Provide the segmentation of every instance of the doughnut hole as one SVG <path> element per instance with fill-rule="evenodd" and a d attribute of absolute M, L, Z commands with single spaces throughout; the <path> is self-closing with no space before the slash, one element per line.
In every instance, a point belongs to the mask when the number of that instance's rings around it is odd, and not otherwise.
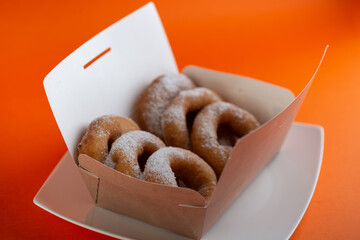
<path fill-rule="evenodd" d="M 148 150 L 144 149 L 144 152 L 138 156 L 138 162 L 141 172 L 143 172 L 145 168 L 146 163 L 148 159 L 153 152 Z"/>
<path fill-rule="evenodd" d="M 194 121 L 195 118 L 199 111 L 191 111 L 193 112 L 188 112 L 186 116 L 186 122 L 187 128 L 189 135 L 190 140 L 191 138 L 191 134 L 192 128 Z"/>
<path fill-rule="evenodd" d="M 110 137 L 107 143 L 108 149 L 107 153 L 108 152 L 109 153 L 111 149 L 111 147 L 113 143 L 116 139 L 115 137 Z"/>
<path fill-rule="evenodd" d="M 148 159 L 152 154 L 158 150 L 160 146 L 155 142 L 143 142 L 143 146 L 138 149 L 137 159 L 141 172 L 144 172 L 145 166 Z"/>
<path fill-rule="evenodd" d="M 110 153 L 110 152 L 112 145 L 116 140 L 117 139 L 122 135 L 121 133 L 117 133 L 115 134 L 111 134 L 108 139 L 107 144 L 107 154 Z"/>
<path fill-rule="evenodd" d="M 228 146 L 233 147 L 238 139 L 239 137 L 228 125 L 224 124 L 220 124 L 218 128 L 217 129 L 218 143 L 223 146 Z"/>
<path fill-rule="evenodd" d="M 176 175 L 175 173 L 176 180 L 178 187 L 188 188 L 188 187 L 183 181 L 182 179 L 181 181 L 181 178 L 177 176 Z"/>
<path fill-rule="evenodd" d="M 109 140 L 107 144 L 108 147 L 108 151 L 106 152 L 110 152 L 111 146 L 113 142 Z"/>
<path fill-rule="evenodd" d="M 200 190 L 201 184 L 205 181 L 201 178 L 206 178 L 206 176 L 202 176 L 201 172 L 193 169 L 198 169 L 199 165 L 194 162 L 187 160 L 181 162 L 174 160 L 176 161 L 171 161 L 170 166 L 175 175 L 176 181 L 179 187 L 185 187 L 190 188 L 196 191 Z"/>

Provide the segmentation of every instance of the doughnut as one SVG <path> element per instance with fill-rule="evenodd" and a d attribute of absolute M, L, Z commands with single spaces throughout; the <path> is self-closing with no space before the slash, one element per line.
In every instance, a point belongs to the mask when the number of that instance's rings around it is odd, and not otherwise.
<path fill-rule="evenodd" d="M 101 162 L 104 162 L 108 154 L 109 150 L 109 146 L 120 136 L 125 133 L 130 131 L 139 130 L 139 128 L 135 122 L 128 118 L 112 115 L 106 115 L 96 119 L 90 123 L 86 132 L 77 147 L 78 154 L 85 154 Z"/>
<path fill-rule="evenodd" d="M 189 130 L 191 130 L 191 123 L 187 123 L 187 115 L 193 113 L 197 112 L 207 105 L 217 101 L 221 101 L 220 96 L 211 90 L 206 88 L 193 88 L 195 89 L 185 90 L 180 92 L 166 107 L 162 115 L 161 120 L 161 124 L 165 142 L 168 146 L 172 146 L 186 149 L 190 150 L 190 135 Z"/>
<path fill-rule="evenodd" d="M 128 132 L 122 135 L 112 144 L 111 149 L 105 161 L 105 165 L 114 168 L 120 172 L 139 179 L 143 179 L 143 172 L 145 164 L 146 158 L 159 149 L 166 146 L 159 138 L 152 134 L 144 131 L 138 131 L 134 131 Z"/>
<path fill-rule="evenodd" d="M 146 163 L 144 173 L 145 180 L 150 182 L 162 184 L 175 187 L 179 186 L 177 183 L 177 179 L 182 181 L 186 186 L 200 193 L 205 199 L 207 203 L 210 199 L 212 194 L 216 186 L 217 180 L 214 172 L 206 162 L 194 153 L 184 149 L 173 147 L 166 147 L 158 150 L 149 157 Z"/>
<path fill-rule="evenodd" d="M 244 136 L 261 125 L 252 114 L 230 103 L 224 102 L 215 102 L 205 107 L 199 112 L 195 118 L 192 130 L 191 141 L 192 151 L 199 155 L 202 158 L 213 168 L 218 178 L 219 178 L 225 164 L 229 157 L 232 150 L 232 146 L 224 146 L 219 144 L 217 132 L 219 126 L 227 126 L 239 137 Z"/>
<path fill-rule="evenodd" d="M 161 116 L 163 111 L 165 107 L 181 90 L 185 90 L 190 89 L 195 87 L 192 81 L 183 74 L 172 74 L 168 75 L 163 75 L 157 78 L 145 89 L 140 98 L 138 110 L 139 125 L 143 130 L 148 131 L 163 139 L 161 124 Z"/>

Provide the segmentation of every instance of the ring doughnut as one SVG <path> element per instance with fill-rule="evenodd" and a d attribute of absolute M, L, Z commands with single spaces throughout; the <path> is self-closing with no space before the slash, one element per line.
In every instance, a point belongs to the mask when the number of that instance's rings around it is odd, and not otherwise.
<path fill-rule="evenodd" d="M 185 90 L 190 89 L 196 87 L 193 83 L 189 78 L 182 74 L 171 74 L 169 75 L 163 75 L 155 79 L 145 90 L 141 96 L 139 103 L 138 114 L 140 127 L 144 130 L 148 131 L 154 134 L 163 139 L 161 124 L 161 116 L 163 111 L 165 107 L 181 90 Z"/>
<path fill-rule="evenodd" d="M 186 186 L 200 193 L 205 199 L 208 202 L 216 186 L 217 180 L 214 172 L 206 162 L 194 153 L 184 149 L 173 147 L 166 147 L 158 150 L 149 157 L 146 164 L 144 172 L 145 180 L 151 182 L 177 187 L 178 185 L 176 179 L 180 179 Z"/>
<path fill-rule="evenodd" d="M 207 105 L 217 101 L 221 101 L 221 97 L 213 91 L 209 89 L 205 88 L 193 88 L 195 89 L 185 90 L 180 92 L 166 107 L 162 115 L 161 120 L 161 124 L 163 132 L 164 138 L 165 143 L 169 146 L 179 147 L 190 150 L 190 140 L 191 126 L 187 126 L 187 114 L 197 112 Z"/>
<path fill-rule="evenodd" d="M 119 137 L 112 145 L 110 152 L 106 160 L 105 159 L 105 164 L 123 173 L 136 178 L 140 179 L 144 179 L 143 175 L 143 171 L 145 164 L 146 158 L 159 149 L 166 146 L 159 138 L 152 134 L 144 131 L 138 131 L 134 131 L 128 132 Z"/>
<path fill-rule="evenodd" d="M 109 148 L 114 141 L 120 136 L 125 133 L 130 131 L 139 130 L 139 128 L 135 122 L 128 118 L 112 115 L 106 115 L 101 117 L 100 117 L 91 122 L 85 134 L 80 142 L 77 147 L 78 154 L 85 154 L 101 162 L 104 162 L 108 154 Z"/>
<path fill-rule="evenodd" d="M 220 145 L 218 141 L 217 130 L 220 125 L 226 125 L 239 137 L 243 136 L 260 126 L 260 124 L 252 114 L 232 104 L 225 102 L 216 102 L 207 106 L 200 111 L 195 118 L 192 130 L 191 142 L 193 151 L 205 160 L 214 170 L 218 179 L 232 150 L 232 147 Z"/>

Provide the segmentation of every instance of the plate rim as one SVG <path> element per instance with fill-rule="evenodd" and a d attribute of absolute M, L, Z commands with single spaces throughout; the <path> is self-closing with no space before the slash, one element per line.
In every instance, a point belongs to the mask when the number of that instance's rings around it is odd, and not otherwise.
<path fill-rule="evenodd" d="M 310 196 L 307 201 L 304 209 L 300 215 L 298 220 L 294 226 L 292 230 L 287 237 L 288 240 L 293 234 L 297 228 L 306 212 L 309 206 L 314 194 L 316 187 L 317 186 L 320 173 L 323 159 L 324 147 L 325 132 L 323 126 L 315 124 L 314 124 L 299 122 L 292 123 L 303 127 L 311 127 L 318 130 L 320 133 L 320 143 L 319 156 L 319 160 L 317 166 L 317 170 L 315 180 L 312 187 L 311 191 Z"/>

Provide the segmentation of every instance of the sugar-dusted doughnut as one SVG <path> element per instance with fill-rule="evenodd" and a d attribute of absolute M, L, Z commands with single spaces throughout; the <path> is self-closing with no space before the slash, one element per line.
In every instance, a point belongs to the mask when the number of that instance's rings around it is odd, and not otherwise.
<path fill-rule="evenodd" d="M 207 105 L 217 101 L 221 101 L 221 97 L 213 91 L 209 89 L 205 88 L 195 88 L 189 90 L 181 91 L 166 107 L 162 115 L 161 120 L 161 124 L 163 132 L 164 138 L 165 143 L 169 146 L 179 147 L 186 149 L 190 149 L 190 138 L 189 129 L 191 132 L 191 121 L 190 124 L 187 120 L 188 113 L 195 113 L 197 112 Z"/>
<path fill-rule="evenodd" d="M 208 202 L 216 186 L 217 180 L 214 172 L 206 162 L 194 153 L 184 149 L 173 147 L 166 147 L 158 150 L 149 157 L 145 166 L 144 175 L 146 181 L 177 187 L 177 179 L 182 181 L 186 186 L 200 193 Z"/>
<path fill-rule="evenodd" d="M 126 133 L 122 135 L 112 144 L 110 152 L 106 160 L 105 159 L 105 164 L 123 173 L 128 175 L 139 179 L 143 179 L 143 172 L 146 160 L 153 153 L 159 149 L 166 146 L 159 138 L 152 134 L 144 131 L 132 131 Z"/>
<path fill-rule="evenodd" d="M 101 162 L 104 162 L 108 154 L 109 150 L 109 146 L 120 136 L 125 133 L 130 131 L 139 130 L 139 128 L 135 122 L 128 118 L 112 115 L 106 115 L 96 119 L 90 123 L 86 132 L 77 147 L 78 154 L 85 154 Z"/>
<path fill-rule="evenodd" d="M 232 147 L 220 145 L 218 141 L 217 130 L 220 125 L 229 127 L 238 137 L 244 136 L 258 127 L 260 124 L 252 114 L 232 104 L 225 102 L 216 102 L 207 106 L 200 111 L 195 118 L 192 130 L 191 140 L 192 150 L 206 161 L 214 170 L 218 178 L 219 177 L 232 150 Z"/>
<path fill-rule="evenodd" d="M 150 132 L 156 135 L 162 139 L 163 137 L 161 126 L 161 116 L 163 111 L 165 107 L 181 90 L 185 90 L 190 89 L 195 87 L 192 81 L 183 74 L 171 74 L 167 75 L 163 75 L 155 79 L 145 90 L 142 94 L 139 102 L 138 115 L 139 120 L 139 124 L 142 129 Z"/>

